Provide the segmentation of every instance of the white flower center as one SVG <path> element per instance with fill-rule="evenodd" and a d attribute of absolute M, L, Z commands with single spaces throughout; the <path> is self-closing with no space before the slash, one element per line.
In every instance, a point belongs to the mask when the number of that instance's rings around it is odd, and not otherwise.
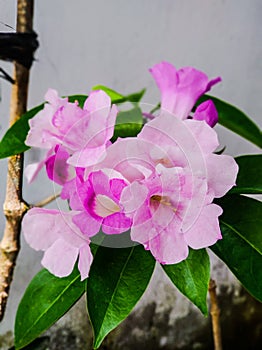
<path fill-rule="evenodd" d="M 104 195 L 99 194 L 96 196 L 95 203 L 95 213 L 99 216 L 104 218 L 115 213 L 120 211 L 120 207 L 110 198 L 109 197 Z"/>

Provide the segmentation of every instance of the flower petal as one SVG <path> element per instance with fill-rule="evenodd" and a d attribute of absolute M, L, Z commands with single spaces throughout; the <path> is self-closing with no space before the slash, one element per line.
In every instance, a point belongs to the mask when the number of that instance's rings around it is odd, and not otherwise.
<path fill-rule="evenodd" d="M 74 169 L 67 164 L 67 161 L 69 157 L 69 154 L 66 149 L 62 146 L 58 147 L 57 146 L 56 154 L 48 158 L 45 163 L 46 164 L 46 168 L 47 174 L 49 178 L 50 179 L 60 185 L 63 185 L 74 177 L 75 177 L 75 173 Z"/>
<path fill-rule="evenodd" d="M 140 182 L 135 181 L 125 188 L 123 190 L 121 196 L 121 202 L 120 200 L 121 205 L 123 205 L 125 213 L 130 216 L 132 216 L 133 212 L 137 210 L 145 201 L 147 197 L 148 193 L 148 189 L 144 185 L 139 183 Z"/>
<path fill-rule="evenodd" d="M 124 232 L 130 229 L 132 222 L 130 218 L 126 217 L 124 213 L 122 213 L 118 212 L 108 216 L 103 220 L 102 229 L 104 233 L 109 234 L 119 234 Z"/>
<path fill-rule="evenodd" d="M 47 249 L 41 262 L 43 266 L 49 270 L 53 274 L 58 277 L 64 277 L 69 275 L 73 271 L 74 265 L 78 257 L 79 249 L 71 245 L 67 242 L 61 238 L 54 242 L 52 246 Z"/>
<path fill-rule="evenodd" d="M 211 204 L 204 207 L 203 208 L 197 220 L 192 227 L 188 229 L 184 234 L 185 240 L 190 247 L 194 249 L 199 249 L 208 247 L 216 243 L 216 241 L 222 238 L 219 226 L 218 216 L 222 215 L 222 208 L 215 204 Z"/>
<path fill-rule="evenodd" d="M 174 228 L 172 226 L 168 228 L 160 234 L 153 238 L 149 243 L 149 248 L 152 254 L 156 259 L 158 261 L 163 264 L 173 264 L 178 263 L 186 259 L 188 255 L 189 249 L 188 251 L 188 246 L 182 234 L 179 232 L 174 231 Z"/>
<path fill-rule="evenodd" d="M 206 159 L 208 179 L 208 186 L 210 194 L 217 198 L 224 196 L 235 184 L 238 171 L 238 166 L 236 162 L 233 157 L 226 155 L 222 155 L 210 154 Z"/>
<path fill-rule="evenodd" d="M 207 91 L 213 85 L 219 81 L 218 79 L 212 80 L 210 83 L 206 74 L 191 67 L 185 67 L 177 71 L 173 65 L 167 62 L 162 62 L 157 64 L 150 69 L 150 71 L 154 78 L 161 92 L 161 108 L 173 114 L 180 119 L 186 119 L 199 97 Z"/>
<path fill-rule="evenodd" d="M 139 213 L 140 218 L 136 218 L 136 222 L 131 228 L 131 239 L 136 242 L 138 242 L 144 245 L 147 250 L 148 248 L 148 242 L 158 235 L 158 233 L 156 229 L 152 223 L 151 217 L 149 211 L 144 210 Z M 144 214 L 144 217 L 140 217 L 143 216 L 140 214 Z"/>
<path fill-rule="evenodd" d="M 171 64 L 165 61 L 155 65 L 149 70 L 153 77 L 161 93 L 161 108 L 166 110 L 172 113 L 172 112 L 176 114 L 174 110 L 177 99 L 176 93 L 178 82 L 178 76 L 176 68 Z"/>
<path fill-rule="evenodd" d="M 122 179 L 116 178 L 114 178 L 109 181 L 110 185 L 110 190 L 114 197 L 119 201 L 120 199 L 121 194 L 123 190 L 127 185 L 125 181 Z"/>
<path fill-rule="evenodd" d="M 109 169 L 110 168 L 115 170 L 122 174 L 122 175 L 127 181 L 131 182 L 137 179 L 143 179 L 149 170 L 152 173 L 154 166 L 154 164 L 150 158 L 148 150 L 150 145 L 146 142 L 137 138 L 133 137 L 134 138 L 129 138 L 119 139 L 114 143 L 108 147 L 106 151 L 107 153 L 105 159 L 94 168 L 97 169 L 105 168 Z"/>
<path fill-rule="evenodd" d="M 113 134 L 116 117 L 118 110 L 114 104 L 111 109 L 111 100 L 109 96 L 105 92 L 101 90 L 91 92 L 84 105 L 84 109 L 90 114 L 90 119 L 88 127 L 87 132 L 88 147 L 93 148 L 98 147 L 105 143 L 111 138 Z"/>
<path fill-rule="evenodd" d="M 199 148 L 198 152 L 202 152 L 204 156 L 209 153 L 211 153 L 215 151 L 219 144 L 217 134 L 215 130 L 209 127 L 206 122 L 187 119 L 184 122 L 194 139 L 196 144 L 198 144 Z"/>
<path fill-rule="evenodd" d="M 213 128 L 218 121 L 218 113 L 214 104 L 212 100 L 207 100 L 199 105 L 196 110 L 193 116 L 193 119 L 196 120 L 203 120 L 209 125 Z"/>
<path fill-rule="evenodd" d="M 95 90 L 90 93 L 84 104 L 84 110 L 88 111 L 90 113 L 97 111 L 102 110 L 105 108 L 107 109 L 107 113 L 104 114 L 107 115 L 109 111 L 111 104 L 111 100 L 109 96 L 102 90 Z"/>
<path fill-rule="evenodd" d="M 52 210 L 40 208 L 31 208 L 25 215 L 22 221 L 22 228 L 26 242 L 34 249 L 37 250 L 45 250 L 49 248 L 60 236 L 58 227 L 56 225 L 56 216 L 60 214 L 58 210 Z"/>
<path fill-rule="evenodd" d="M 25 177 L 26 177 L 29 184 L 33 182 L 41 170 L 44 166 L 46 162 L 49 158 L 53 152 L 53 148 L 46 153 L 44 157 L 41 161 L 37 163 L 33 163 L 26 166 L 25 171 Z"/>
<path fill-rule="evenodd" d="M 78 268 L 80 272 L 81 276 L 81 281 L 82 281 L 88 277 L 91 264 L 92 264 L 93 258 L 90 248 L 88 245 L 85 245 L 80 248 L 79 255 Z"/>
<path fill-rule="evenodd" d="M 73 219 L 77 214 L 78 216 L 78 212 L 74 211 L 64 212 L 61 211 L 56 217 L 56 223 L 57 231 L 63 239 L 69 243 L 69 244 L 78 248 L 82 247 L 84 245 L 89 245 L 90 241 L 88 237 L 81 232 L 78 226 L 74 224 Z"/>
<path fill-rule="evenodd" d="M 68 164 L 70 164 L 76 167 L 87 167 L 93 165 L 94 165 L 100 162 L 105 158 L 106 154 L 106 147 L 103 143 L 101 146 L 93 148 L 84 148 L 78 151 L 74 152 L 72 156 L 67 160 Z"/>
<path fill-rule="evenodd" d="M 81 213 L 74 216 L 73 219 L 74 224 L 77 225 L 83 234 L 89 236 L 87 237 L 91 237 L 99 232 L 102 221 L 102 217 L 100 220 L 99 218 L 95 219 L 87 212 L 85 211 L 86 212 L 81 212 Z"/>

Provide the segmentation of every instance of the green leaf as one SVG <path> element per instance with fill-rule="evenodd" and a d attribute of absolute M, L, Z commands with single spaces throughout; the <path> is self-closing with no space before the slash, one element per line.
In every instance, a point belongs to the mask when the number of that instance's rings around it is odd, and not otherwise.
<path fill-rule="evenodd" d="M 24 152 L 31 147 L 26 146 L 24 142 L 25 142 L 29 129 L 29 125 L 28 121 L 35 116 L 38 112 L 44 108 L 44 103 L 28 111 L 14 124 L 9 128 L 3 137 L 0 143 L 0 158 L 4 158 L 8 157 Z M 73 95 L 68 97 L 69 102 L 73 102 L 78 101 L 80 107 L 83 107 L 85 101 L 88 96 L 82 95 Z"/>
<path fill-rule="evenodd" d="M 183 294 L 192 302 L 198 307 L 203 314 L 207 316 L 208 312 L 207 303 L 206 299 L 207 299 L 208 286 L 210 278 L 210 268 L 209 257 L 205 249 L 198 250 L 194 250 L 190 249 L 189 255 L 187 259 L 177 264 L 171 265 L 162 265 L 162 267 L 173 283 L 179 290 Z"/>
<path fill-rule="evenodd" d="M 231 189 L 229 193 L 250 194 L 262 194 L 262 155 L 246 155 L 242 156 L 235 158 L 235 159 L 239 166 L 239 170 L 236 182 L 236 186 Z"/>
<path fill-rule="evenodd" d="M 138 92 L 130 94 L 125 96 L 103 85 L 97 85 L 93 87 L 92 90 L 102 90 L 107 93 L 110 96 L 112 103 L 118 104 L 116 103 L 131 102 L 139 102 L 142 98 L 146 90 L 144 89 Z"/>
<path fill-rule="evenodd" d="M 53 324 L 70 309 L 83 294 L 85 290 L 85 283 L 80 281 L 80 275 L 76 267 L 70 276 L 63 278 L 57 278 L 45 269 L 41 270 L 32 280 L 25 292 L 17 310 L 15 325 L 15 348 L 20 349 L 30 343 Z"/>
<path fill-rule="evenodd" d="M 211 99 L 214 103 L 218 111 L 219 117 L 219 123 L 225 127 L 241 136 L 246 139 L 250 141 L 262 149 L 262 133 L 258 126 L 242 112 L 242 111 L 226 102 L 223 101 L 215 97 L 207 95 L 203 95 L 197 102 L 198 105 L 206 100 Z"/>
<path fill-rule="evenodd" d="M 116 101 L 121 100 L 125 97 L 124 96 L 110 88 L 107 87 L 103 85 L 97 85 L 93 87 L 92 90 L 102 90 L 108 94 L 111 99 L 112 100 Z"/>
<path fill-rule="evenodd" d="M 4 158 L 24 152 L 30 148 L 24 144 L 29 128 L 28 120 L 35 116 L 44 106 L 44 104 L 41 104 L 25 113 L 18 121 L 9 128 L 3 137 L 0 143 L 0 158 Z"/>
<path fill-rule="evenodd" d="M 125 96 L 125 100 L 131 102 L 136 103 L 140 102 L 146 91 L 146 89 L 143 89 L 138 92 L 133 93 Z"/>
<path fill-rule="evenodd" d="M 94 349 L 98 348 L 106 335 L 127 317 L 144 292 L 148 284 L 154 269 L 155 261 L 150 252 L 144 250 L 143 246 L 137 246 L 128 248 L 113 248 L 99 247 L 91 267 L 90 274 L 87 283 L 87 304 L 90 318 L 94 332 Z"/>
<path fill-rule="evenodd" d="M 223 214 L 220 219 L 220 226 L 222 233 L 223 239 L 214 244 L 211 248 L 218 257 L 223 260 L 247 290 L 256 298 L 262 302 L 262 214 L 262 203 L 254 199 L 238 195 L 226 195 L 223 199 L 217 200 L 218 204 L 223 208 Z"/>
<path fill-rule="evenodd" d="M 112 139 L 113 143 L 118 137 L 133 137 L 137 135 L 141 130 L 143 125 L 143 118 L 142 113 L 140 108 L 136 106 L 132 109 L 127 111 L 120 111 L 117 116 L 114 132 L 114 134 Z"/>

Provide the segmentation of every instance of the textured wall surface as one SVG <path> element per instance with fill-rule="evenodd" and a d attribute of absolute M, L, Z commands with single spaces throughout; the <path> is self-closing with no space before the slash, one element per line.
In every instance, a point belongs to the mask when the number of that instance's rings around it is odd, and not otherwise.
<path fill-rule="evenodd" d="M 211 77 L 221 75 L 224 81 L 212 90 L 212 94 L 235 104 L 261 125 L 262 97 L 262 28 L 261 24 L 262 0 L 164 0 L 144 0 L 124 1 L 118 0 L 76 1 L 35 1 L 35 29 L 39 36 L 40 46 L 36 54 L 37 59 L 32 68 L 29 99 L 29 107 L 41 103 L 48 87 L 56 88 L 61 95 L 85 93 L 94 85 L 103 84 L 125 94 L 146 87 L 148 91 L 143 102 L 154 103 L 160 95 L 147 69 L 161 60 L 168 60 L 178 67 L 192 65 L 204 71 Z M 150 287 L 128 320 L 108 338 L 103 349 L 187 349 L 209 349 L 211 342 L 209 322 L 174 289 L 164 275 L 157 269 Z M 261 323 L 257 318 L 262 309 L 245 295 L 234 278 L 222 264 L 212 257 L 214 274 L 225 302 L 224 322 L 225 330 L 236 321 L 231 316 L 237 311 L 237 305 L 242 305 L 246 316 L 238 317 L 237 329 L 231 337 L 234 342 L 237 332 L 245 337 L 243 330 L 248 328 L 244 321 L 252 318 L 254 322 L 253 332 L 261 334 Z M 84 344 L 90 343 L 89 329 L 85 331 L 86 317 L 83 312 L 85 306 L 82 300 L 72 312 L 49 332 L 42 342 L 52 349 L 83 349 Z M 41 255 L 30 249 L 22 240 L 22 249 L 18 260 L 5 319 L 0 326 L 0 343 L 7 332 L 12 331 L 17 305 L 29 281 L 40 268 Z M 221 127 L 217 127 L 222 145 L 227 145 L 227 153 L 234 155 L 257 152 L 255 147 Z M 35 202 L 52 193 L 53 189 L 43 174 L 30 188 L 25 182 L 25 199 L 29 202 Z M 7 82 L 0 80 L 0 137 L 5 133 L 9 108 L 10 87 Z M 0 0 L 0 31 L 12 31 L 2 23 L 15 27 L 15 0 Z M 0 203 L 4 202 L 6 161 L 0 160 Z M 38 153 L 30 151 L 26 156 L 26 163 L 37 159 Z M 2 67 L 11 73 L 13 64 L 0 62 Z M 3 232 L 4 218 L 0 212 L 0 238 Z M 4 339 L 13 338 L 9 332 Z M 9 348 L 2 343 L 1 349 Z M 60 342 L 59 347 L 55 347 L 56 341 Z M 68 339 L 67 345 L 62 342 Z"/>

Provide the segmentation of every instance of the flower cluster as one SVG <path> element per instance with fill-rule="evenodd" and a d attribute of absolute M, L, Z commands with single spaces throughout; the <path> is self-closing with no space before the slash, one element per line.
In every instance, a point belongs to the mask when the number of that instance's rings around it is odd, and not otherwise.
<path fill-rule="evenodd" d="M 104 91 L 95 91 L 90 94 L 82 110 L 77 103 L 69 103 L 67 99 L 60 99 L 55 90 L 49 90 L 46 95 L 47 105 L 30 121 L 30 130 L 26 141 L 27 145 L 46 149 L 46 155 L 40 163 L 29 165 L 26 171 L 29 181 L 33 180 L 41 168 L 45 165 L 48 178 L 62 186 L 61 198 L 68 201 L 70 205 L 70 211 L 64 212 L 39 208 L 34 208 L 28 211 L 23 220 L 23 229 L 26 240 L 34 249 L 45 251 L 42 263 L 50 272 L 60 277 L 70 274 L 77 260 L 82 280 L 88 277 L 92 256 L 89 245 L 91 238 L 101 230 L 107 235 L 120 234 L 129 230 L 132 241 L 140 243 L 162 264 L 174 264 L 186 259 L 190 248 L 197 249 L 204 248 L 214 244 L 221 236 L 218 219 L 222 212 L 221 208 L 213 202 L 214 198 L 222 197 L 235 183 L 238 168 L 233 158 L 226 155 L 218 155 L 214 153 L 219 144 L 216 133 L 213 128 L 219 117 L 212 101 L 208 100 L 201 104 L 192 112 L 199 97 L 204 94 L 221 79 L 217 78 L 210 81 L 204 73 L 189 67 L 178 70 L 169 63 L 163 62 L 154 66 L 150 71 L 161 92 L 161 108 L 157 115 L 145 124 L 137 137 L 118 138 L 115 143 L 111 143 L 118 110 Z"/>

